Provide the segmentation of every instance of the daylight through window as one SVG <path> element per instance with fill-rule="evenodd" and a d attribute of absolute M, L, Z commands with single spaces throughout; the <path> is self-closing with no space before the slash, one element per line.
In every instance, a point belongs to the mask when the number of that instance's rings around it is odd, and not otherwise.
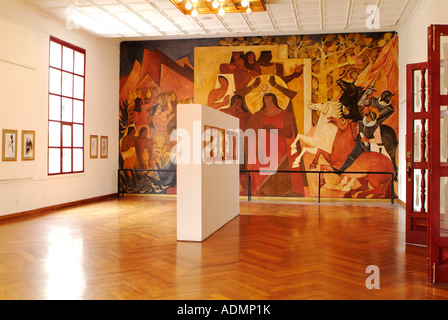
<path fill-rule="evenodd" d="M 84 172 L 84 101 L 85 95 L 84 91 L 85 83 L 85 50 L 77 47 L 51 36 L 50 41 L 49 76 L 49 80 L 48 145 L 48 174 L 56 174 L 80 172 Z"/>

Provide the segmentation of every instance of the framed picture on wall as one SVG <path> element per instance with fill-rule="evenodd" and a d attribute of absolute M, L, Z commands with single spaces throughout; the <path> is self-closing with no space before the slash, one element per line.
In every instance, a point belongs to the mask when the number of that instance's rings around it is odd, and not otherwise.
<path fill-rule="evenodd" d="M 236 133 L 232 130 L 226 130 L 225 135 L 225 160 L 236 160 Z"/>
<path fill-rule="evenodd" d="M 206 162 L 210 162 L 213 158 L 213 153 L 212 144 L 213 140 L 212 131 L 212 127 L 207 125 L 204 125 L 204 129 L 203 140 L 204 144 L 203 159 Z"/>
<path fill-rule="evenodd" d="M 220 160 L 225 160 L 225 145 L 226 141 L 225 130 L 220 128 L 218 128 L 218 135 L 219 139 L 218 144 L 219 142 L 218 149 L 218 156 L 222 159 Z"/>
<path fill-rule="evenodd" d="M 24 131 L 26 130 L 22 131 L 22 150 L 21 154 L 22 160 L 34 160 L 35 158 L 35 131 Z"/>
<path fill-rule="evenodd" d="M 101 152 L 100 155 L 101 158 L 107 158 L 108 156 L 108 137 L 106 136 L 101 136 L 100 141 L 100 148 Z"/>
<path fill-rule="evenodd" d="M 18 137 L 17 134 L 18 130 L 3 129 L 2 132 L 2 160 L 5 161 L 16 161 L 17 159 L 17 141 Z"/>
<path fill-rule="evenodd" d="M 98 135 L 90 135 L 90 158 L 98 158 Z"/>

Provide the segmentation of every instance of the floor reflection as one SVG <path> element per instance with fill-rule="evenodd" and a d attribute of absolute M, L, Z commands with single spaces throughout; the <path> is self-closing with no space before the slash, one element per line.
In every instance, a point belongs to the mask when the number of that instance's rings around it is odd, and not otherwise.
<path fill-rule="evenodd" d="M 55 227 L 49 232 L 48 239 L 48 256 L 46 262 L 46 269 L 48 278 L 46 294 L 48 299 L 55 300 L 53 299 L 66 300 L 79 299 L 83 297 L 85 286 L 85 277 L 83 267 L 83 241 L 82 237 L 74 235 L 71 228 L 65 227 Z"/>

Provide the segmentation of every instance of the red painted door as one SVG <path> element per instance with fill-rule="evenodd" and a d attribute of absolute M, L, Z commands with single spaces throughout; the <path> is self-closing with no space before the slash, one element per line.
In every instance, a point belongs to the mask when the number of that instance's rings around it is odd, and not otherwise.
<path fill-rule="evenodd" d="M 429 43 L 428 47 L 429 91 L 429 125 L 430 129 L 429 142 L 429 161 L 428 192 L 430 196 L 428 210 L 428 281 L 435 283 L 448 283 L 448 25 L 433 25 L 428 28 L 428 35 Z"/>
<path fill-rule="evenodd" d="M 427 145 L 428 122 L 429 118 L 427 95 L 428 72 L 427 71 L 428 63 L 407 64 L 407 117 L 406 140 L 406 243 L 410 244 L 427 245 L 427 211 L 428 207 L 427 186 L 427 174 L 429 166 L 428 162 Z"/>

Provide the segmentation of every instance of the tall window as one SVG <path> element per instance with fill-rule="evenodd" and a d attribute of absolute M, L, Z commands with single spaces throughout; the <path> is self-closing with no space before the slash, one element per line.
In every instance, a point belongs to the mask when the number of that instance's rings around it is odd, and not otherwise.
<path fill-rule="evenodd" d="M 84 91 L 85 83 L 85 50 L 55 38 L 51 36 L 50 41 L 49 74 L 49 99 L 48 130 L 49 134 L 48 141 L 48 174 L 60 174 L 80 172 L 84 172 L 84 101 L 85 95 Z"/>

